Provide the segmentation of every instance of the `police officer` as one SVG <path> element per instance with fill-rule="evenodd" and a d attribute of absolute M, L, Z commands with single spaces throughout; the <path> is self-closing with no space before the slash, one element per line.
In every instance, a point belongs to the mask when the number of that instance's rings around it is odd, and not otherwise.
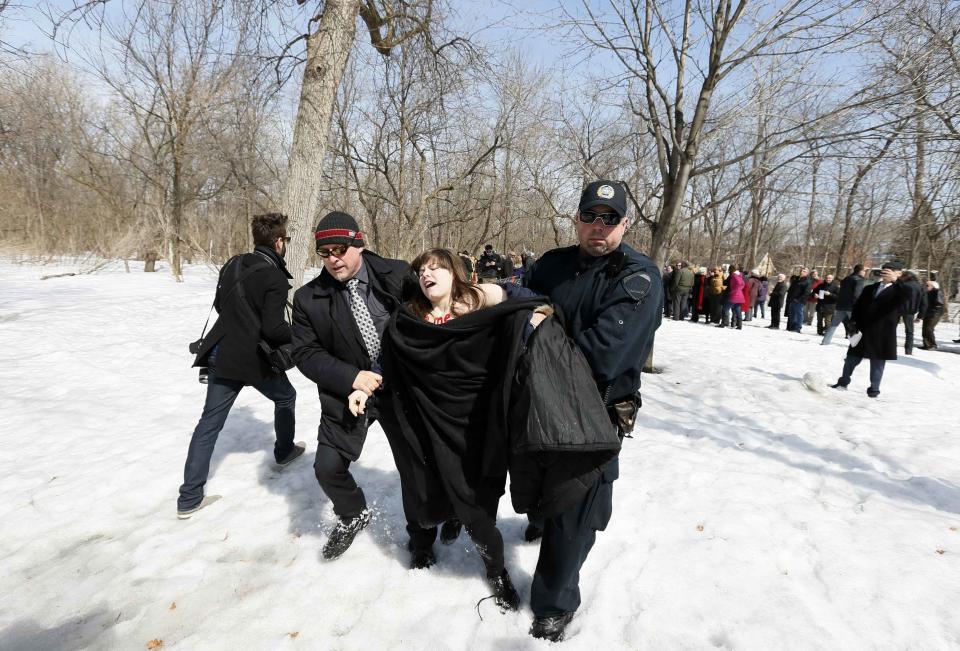
<path fill-rule="evenodd" d="M 529 275 L 529 288 L 546 296 L 562 311 L 566 332 L 579 346 L 591 367 L 598 390 L 622 436 L 630 432 L 640 403 L 638 392 L 641 382 L 641 369 L 653 345 L 654 334 L 662 319 L 663 291 L 659 269 L 653 261 L 621 242 L 628 224 L 625 190 L 619 182 L 600 180 L 589 184 L 582 193 L 577 214 L 578 245 L 547 251 L 533 266 Z M 603 466 L 601 476 L 576 507 L 541 522 L 532 522 L 524 537 L 531 540 L 542 534 L 540 554 L 532 585 L 531 606 L 535 616 L 530 635 L 558 642 L 580 604 L 579 571 L 595 541 L 596 531 L 605 529 L 612 512 L 612 484 L 619 474 L 618 458 Z"/>

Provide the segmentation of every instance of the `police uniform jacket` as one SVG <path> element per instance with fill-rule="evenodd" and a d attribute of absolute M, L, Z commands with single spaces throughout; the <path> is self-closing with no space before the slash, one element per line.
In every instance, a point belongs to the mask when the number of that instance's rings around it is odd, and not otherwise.
<path fill-rule="evenodd" d="M 337 295 L 346 291 L 345 284 L 323 271 L 319 276 L 295 292 L 293 312 L 293 358 L 302 374 L 317 384 L 322 411 L 321 431 L 326 443 L 336 448 L 349 459 L 356 460 L 362 449 L 366 432 L 366 417 L 355 418 L 349 411 L 346 398 L 353 390 L 353 383 L 360 370 L 371 370 L 372 363 L 363 343 L 363 339 L 347 301 Z M 409 274 L 409 265 L 403 261 L 383 258 L 369 251 L 363 251 L 362 255 L 370 283 L 370 289 L 391 314 L 401 300 L 404 280 Z M 379 410 L 390 409 L 386 394 L 378 390 L 367 409 L 367 417 L 376 418 Z"/>
<path fill-rule="evenodd" d="M 284 316 L 284 309 L 291 276 L 285 267 L 284 260 L 270 247 L 258 245 L 253 252 L 236 256 L 221 268 L 214 305 L 220 317 L 204 338 L 193 366 L 208 366 L 213 347 L 218 346 L 215 364 L 216 376 L 253 384 L 273 373 L 268 362 L 257 348 L 261 339 L 275 348 L 291 342 L 291 329 Z M 256 265 L 254 270 L 242 280 L 245 297 L 250 309 L 257 316 L 259 324 L 250 318 L 250 312 L 242 304 L 231 280 L 234 268 L 238 263 L 241 274 Z"/>
<path fill-rule="evenodd" d="M 581 256 L 578 246 L 555 249 L 544 254 L 533 266 L 529 275 L 528 286 L 533 291 L 547 296 L 562 311 L 566 332 L 576 343 L 586 358 L 603 401 L 607 405 L 633 397 L 640 388 L 642 367 L 652 349 L 654 334 L 662 319 L 663 291 L 659 269 L 650 259 L 622 243 L 614 252 L 601 257 Z"/>

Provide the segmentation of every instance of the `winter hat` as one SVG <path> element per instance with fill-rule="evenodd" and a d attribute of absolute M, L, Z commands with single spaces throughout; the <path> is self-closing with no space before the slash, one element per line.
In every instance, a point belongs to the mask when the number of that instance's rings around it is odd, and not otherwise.
<path fill-rule="evenodd" d="M 898 271 L 905 269 L 903 263 L 898 261 L 890 261 L 883 264 L 881 268 L 884 269 L 888 269 Z"/>
<path fill-rule="evenodd" d="M 627 210 L 625 189 L 620 182 L 606 180 L 598 180 L 586 186 L 581 196 L 578 209 L 583 211 L 599 205 L 611 207 L 623 220 Z"/>
<path fill-rule="evenodd" d="M 345 212 L 333 211 L 324 216 L 320 221 L 315 230 L 316 247 L 319 251 L 319 246 L 342 244 L 360 247 L 364 246 L 363 235 L 355 219 Z"/>

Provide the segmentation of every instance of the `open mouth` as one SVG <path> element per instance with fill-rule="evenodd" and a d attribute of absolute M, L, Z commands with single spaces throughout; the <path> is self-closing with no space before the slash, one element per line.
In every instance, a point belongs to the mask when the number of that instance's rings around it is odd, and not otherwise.
<path fill-rule="evenodd" d="M 425 289 L 429 289 L 435 286 L 437 284 L 433 281 L 429 280 L 425 280 L 423 284 Z"/>

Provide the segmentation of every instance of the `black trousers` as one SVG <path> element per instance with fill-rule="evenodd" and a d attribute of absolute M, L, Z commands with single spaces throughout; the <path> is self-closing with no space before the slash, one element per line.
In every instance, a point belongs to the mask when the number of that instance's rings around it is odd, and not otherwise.
<path fill-rule="evenodd" d="M 937 344 L 934 332 L 936 326 L 942 316 L 942 313 L 937 313 L 924 317 L 922 324 L 922 332 L 923 346 L 927 348 L 936 348 Z"/>
<path fill-rule="evenodd" d="M 437 527 L 433 523 L 441 521 L 447 516 L 448 504 L 423 505 L 420 501 L 414 488 L 413 468 L 415 462 L 396 420 L 391 412 L 383 411 L 376 420 L 368 423 L 379 422 L 383 428 L 395 460 L 400 480 L 401 496 L 405 517 L 407 521 L 406 529 L 410 537 L 407 548 L 430 548 L 437 536 Z M 326 442 L 323 433 L 324 423 L 322 418 L 320 427 L 321 431 L 314 466 L 316 477 L 323 491 L 332 503 L 334 512 L 338 517 L 346 519 L 358 516 L 367 506 L 365 495 L 348 469 L 352 461 Z M 426 513 L 426 526 L 420 523 Z"/>
<path fill-rule="evenodd" d="M 826 306 L 822 305 L 818 305 L 817 316 L 817 334 L 823 336 L 827 328 L 831 325 L 836 308 L 835 305 Z"/>
<path fill-rule="evenodd" d="M 579 583 L 581 569 L 595 541 L 597 531 L 605 529 L 612 515 L 613 482 L 619 475 L 618 458 L 614 458 L 603 467 L 601 476 L 578 505 L 556 516 L 535 522 L 543 528 L 540 553 L 531 588 L 531 607 L 535 617 L 548 617 L 578 610 L 581 601 Z"/>
<path fill-rule="evenodd" d="M 774 303 L 769 303 L 771 317 L 770 318 L 771 323 L 770 324 L 771 327 L 780 328 L 781 305 Z"/>
<path fill-rule="evenodd" d="M 723 303 L 723 294 L 709 295 L 709 308 L 710 322 L 716 324 L 721 323 L 721 319 Z"/>

